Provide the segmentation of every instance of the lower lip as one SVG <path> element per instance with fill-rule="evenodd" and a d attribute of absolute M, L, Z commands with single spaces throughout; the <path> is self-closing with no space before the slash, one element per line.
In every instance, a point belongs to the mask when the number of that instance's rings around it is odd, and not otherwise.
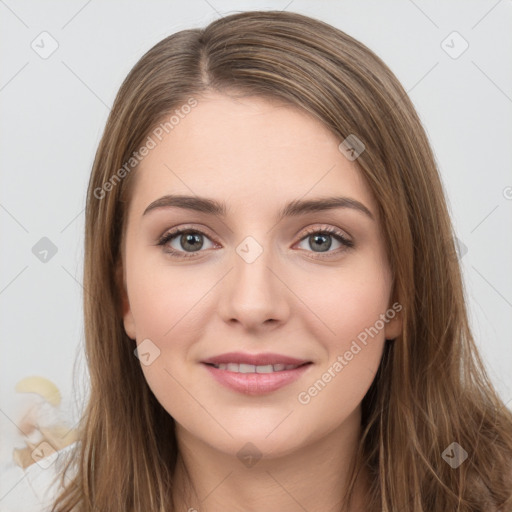
<path fill-rule="evenodd" d="M 303 365 L 294 369 L 268 373 L 239 373 L 226 370 L 222 370 L 208 364 L 202 363 L 210 373 L 218 382 L 231 389 L 238 392 L 249 395 L 259 395 L 271 392 L 279 389 L 293 382 L 302 376 L 312 365 L 311 363 Z"/>

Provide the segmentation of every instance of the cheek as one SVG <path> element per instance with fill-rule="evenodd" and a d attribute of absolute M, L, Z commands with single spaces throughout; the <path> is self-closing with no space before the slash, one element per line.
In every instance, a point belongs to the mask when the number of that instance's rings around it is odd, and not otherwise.
<path fill-rule="evenodd" d="M 137 345 L 145 342 L 152 353 L 150 364 L 145 364 L 141 357 L 141 368 L 150 389 L 170 415 L 180 417 L 180 413 L 191 407 L 190 396 L 182 387 L 191 388 L 184 365 L 190 345 L 190 340 L 199 335 L 197 330 L 204 321 L 203 308 L 209 303 L 208 290 L 215 284 L 214 276 L 199 276 L 192 266 L 173 269 L 163 261 L 153 261 L 149 258 L 134 254 L 127 274 L 128 290 L 131 310 L 136 323 Z M 146 343 L 148 338 L 154 345 Z M 195 412 L 200 415 L 200 411 Z"/>
<path fill-rule="evenodd" d="M 298 294 L 313 314 L 309 313 L 305 318 L 309 318 L 309 329 L 315 331 L 316 337 L 324 346 L 331 358 L 334 352 L 345 351 L 348 344 L 362 333 L 360 338 L 364 338 L 364 333 L 376 323 L 386 311 L 389 305 L 390 289 L 391 282 L 387 268 L 381 261 L 370 254 L 368 258 L 359 260 L 356 264 L 325 273 L 315 279 L 308 278 L 303 280 Z M 384 338 L 383 326 L 380 321 L 377 326 L 380 334 L 376 338 Z"/>
<path fill-rule="evenodd" d="M 331 285 L 325 288 L 323 293 L 318 293 L 310 299 L 315 298 L 323 314 L 322 319 L 329 329 L 324 328 L 321 336 L 317 335 L 317 341 L 323 346 L 325 357 L 304 384 L 296 398 L 300 408 L 309 418 L 324 417 L 324 422 L 320 430 L 325 433 L 336 425 L 340 424 L 355 410 L 365 395 L 374 379 L 380 363 L 385 342 L 385 322 L 382 318 L 389 320 L 386 316 L 390 290 L 389 275 L 382 271 L 385 267 L 375 264 L 361 267 L 357 272 L 353 269 L 345 274 L 340 273 L 339 278 L 331 281 Z"/>
<path fill-rule="evenodd" d="M 137 326 L 137 339 L 149 338 L 163 344 L 184 326 L 190 327 L 201 321 L 200 311 L 208 301 L 208 293 L 218 280 L 215 275 L 205 275 L 198 272 L 191 266 L 172 269 L 161 256 L 157 261 L 135 255 L 132 261 L 131 270 L 127 272 L 128 292 L 131 310 Z"/>
<path fill-rule="evenodd" d="M 385 312 L 388 311 L 391 281 L 387 268 L 380 258 L 371 256 L 367 259 L 361 259 L 359 264 L 332 274 L 322 289 L 316 288 L 309 292 L 307 300 L 323 322 L 319 322 L 311 315 L 309 330 L 314 331 L 317 342 L 322 345 L 325 356 L 315 372 L 305 384 L 297 398 L 299 403 L 310 413 L 319 413 L 333 407 L 333 421 L 342 421 L 348 413 L 356 408 L 366 393 L 374 378 L 380 363 L 385 342 L 385 320 L 390 321 Z"/>

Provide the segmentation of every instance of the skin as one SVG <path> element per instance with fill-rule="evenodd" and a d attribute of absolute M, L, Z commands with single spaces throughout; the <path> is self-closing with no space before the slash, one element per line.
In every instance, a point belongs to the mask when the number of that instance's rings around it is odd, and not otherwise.
<path fill-rule="evenodd" d="M 149 386 L 161 404 L 175 420 L 181 460 L 175 475 L 179 491 L 174 497 L 180 510 L 223 511 L 338 511 L 343 488 L 360 433 L 360 403 L 375 376 L 386 340 L 396 338 L 403 328 L 398 314 L 306 404 L 300 403 L 297 396 L 312 386 L 349 348 L 360 332 L 371 326 L 391 307 L 392 280 L 374 198 L 356 166 L 337 149 L 341 141 L 317 120 L 298 109 L 266 99 L 251 97 L 235 98 L 213 93 L 199 99 L 198 105 L 144 158 L 137 171 L 123 244 L 124 324 L 127 335 L 139 344 L 149 338 L 161 353 L 150 365 L 141 365 Z M 274 352 L 314 362 L 297 381 L 266 395 L 250 396 L 228 389 L 215 381 L 200 361 L 229 351 Z M 361 201 L 376 218 L 372 219 L 355 209 L 341 208 L 275 220 L 278 210 L 290 200 L 329 197 L 335 193 Z M 226 218 L 174 207 L 155 209 L 143 216 L 148 204 L 170 193 L 202 196 L 228 203 Z M 167 254 L 157 241 L 166 233 L 178 226 L 204 231 L 203 247 L 194 252 L 179 235 L 166 245 L 193 257 L 181 258 Z M 356 245 L 348 249 L 332 236 L 328 259 L 304 228 L 324 229 L 334 226 Z M 250 264 L 235 251 L 246 236 L 252 236 L 262 247 L 263 253 Z M 243 464 L 237 454 L 250 441 L 263 456 L 252 468 Z M 364 509 L 364 495 L 368 484 L 363 473 L 358 482 L 352 511 Z M 182 493 L 184 481 L 183 464 L 190 474 L 199 498 Z"/>

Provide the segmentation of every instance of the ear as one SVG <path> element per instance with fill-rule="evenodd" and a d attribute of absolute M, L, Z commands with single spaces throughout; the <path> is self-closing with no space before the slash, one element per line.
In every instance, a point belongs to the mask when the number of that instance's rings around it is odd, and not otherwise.
<path fill-rule="evenodd" d="M 123 265 L 120 261 L 116 267 L 116 281 L 121 301 L 121 311 L 123 318 L 124 328 L 127 336 L 133 340 L 136 340 L 136 334 L 135 321 L 131 309 L 126 288 L 126 282 Z"/>
<path fill-rule="evenodd" d="M 402 334 L 403 324 L 403 317 L 402 313 L 403 307 L 399 302 L 394 302 L 388 309 L 386 314 L 388 321 L 385 325 L 385 340 L 391 340 L 396 338 Z"/>

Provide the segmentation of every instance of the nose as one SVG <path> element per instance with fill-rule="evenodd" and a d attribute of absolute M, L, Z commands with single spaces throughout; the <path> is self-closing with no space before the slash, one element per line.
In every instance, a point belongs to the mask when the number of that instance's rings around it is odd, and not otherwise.
<path fill-rule="evenodd" d="M 289 299 L 292 294 L 286 283 L 286 278 L 279 269 L 276 259 L 271 257 L 270 252 L 265 250 L 253 261 L 245 257 L 243 252 L 236 252 L 233 256 L 233 267 L 223 281 L 219 296 L 218 312 L 225 323 L 238 324 L 240 328 L 255 333 L 277 328 L 286 321 L 290 313 L 290 306 Z"/>

